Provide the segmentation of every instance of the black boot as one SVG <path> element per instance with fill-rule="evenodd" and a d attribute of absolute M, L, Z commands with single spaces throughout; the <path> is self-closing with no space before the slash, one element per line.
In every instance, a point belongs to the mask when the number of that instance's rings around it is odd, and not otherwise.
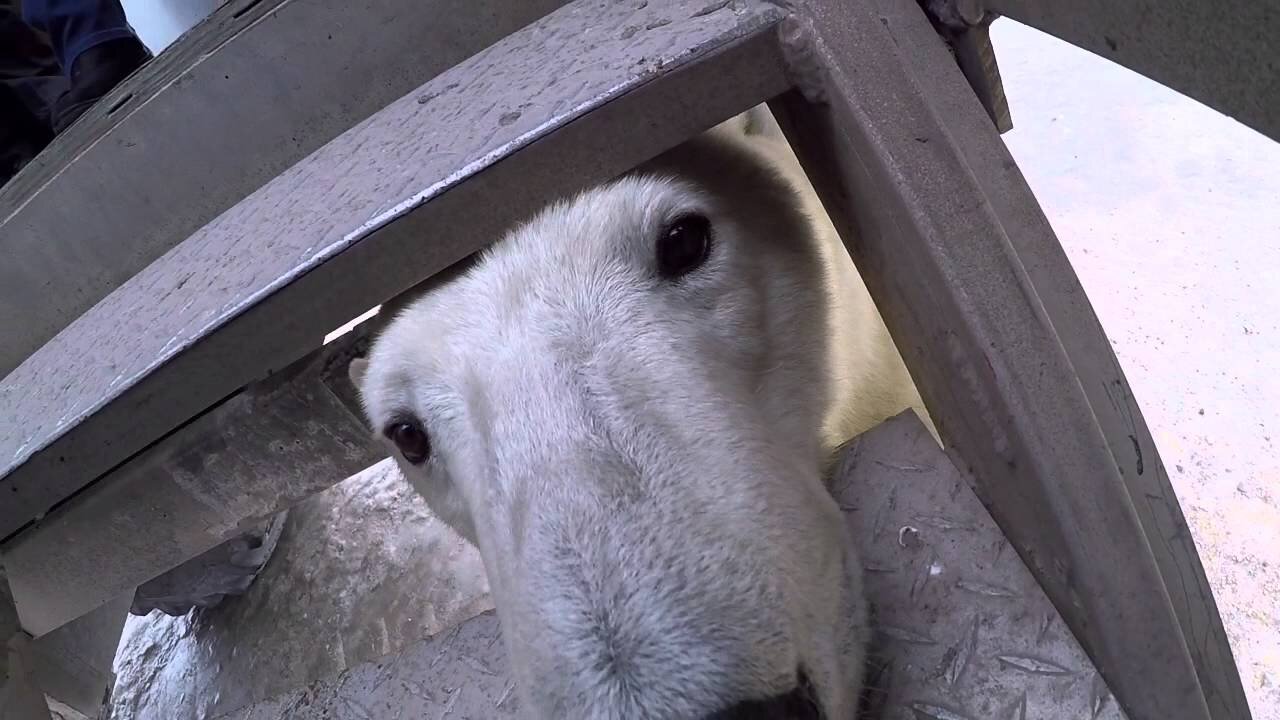
<path fill-rule="evenodd" d="M 68 127 L 91 106 L 150 59 L 150 53 L 137 38 L 123 38 L 106 42 L 86 50 L 75 59 L 69 74 L 70 89 L 57 100 L 53 112 L 53 130 L 59 134 Z"/>

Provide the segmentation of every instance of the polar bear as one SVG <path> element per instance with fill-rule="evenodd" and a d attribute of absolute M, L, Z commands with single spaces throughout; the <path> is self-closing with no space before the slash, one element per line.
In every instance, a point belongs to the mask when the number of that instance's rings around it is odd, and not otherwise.
<path fill-rule="evenodd" d="M 540 718 L 852 718 L 859 698 L 865 628 L 859 564 L 823 476 L 836 445 L 908 407 L 923 413 L 919 396 L 833 226 L 766 110 L 727 122 L 615 180 L 547 208 L 488 249 L 465 273 L 434 289 L 399 312 L 353 371 L 370 423 L 434 512 L 480 548 L 526 713 Z"/>

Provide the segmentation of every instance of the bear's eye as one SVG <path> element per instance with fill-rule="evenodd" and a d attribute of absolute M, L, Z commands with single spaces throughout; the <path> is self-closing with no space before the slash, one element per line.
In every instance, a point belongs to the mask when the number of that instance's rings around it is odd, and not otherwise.
<path fill-rule="evenodd" d="M 423 463 L 430 455 L 430 441 L 425 431 L 417 420 L 401 420 L 389 424 L 384 430 L 384 435 L 393 442 L 406 460 L 412 464 L 417 465 Z"/>
<path fill-rule="evenodd" d="M 657 267 L 659 275 L 666 279 L 675 279 L 687 274 L 701 266 L 709 256 L 712 243 L 712 234 L 709 220 L 702 215 L 690 214 L 679 218 L 664 228 L 657 241 L 656 250 Z"/>

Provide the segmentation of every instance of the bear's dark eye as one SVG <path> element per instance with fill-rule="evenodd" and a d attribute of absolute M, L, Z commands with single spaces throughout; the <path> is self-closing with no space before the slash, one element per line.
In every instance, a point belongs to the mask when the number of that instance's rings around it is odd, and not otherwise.
<path fill-rule="evenodd" d="M 659 275 L 666 279 L 678 278 L 695 270 L 705 262 L 710 253 L 712 241 L 710 222 L 705 216 L 693 214 L 680 217 L 665 228 L 658 239 L 656 249 L 657 267 Z"/>
<path fill-rule="evenodd" d="M 397 421 L 387 426 L 384 430 L 384 435 L 394 443 L 406 460 L 412 464 L 417 465 L 425 461 L 430 453 L 430 442 L 426 433 L 417 421 Z"/>

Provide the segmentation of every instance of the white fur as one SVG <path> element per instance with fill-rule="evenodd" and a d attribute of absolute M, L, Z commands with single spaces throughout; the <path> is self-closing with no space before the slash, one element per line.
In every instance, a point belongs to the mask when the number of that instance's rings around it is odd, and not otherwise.
<path fill-rule="evenodd" d="M 907 407 L 920 408 L 919 398 L 860 279 L 789 149 L 759 116 L 726 124 L 618 180 L 551 207 L 495 245 L 472 269 L 407 307 L 376 342 L 360 384 L 369 419 L 378 431 L 398 418 L 420 417 L 432 440 L 432 457 L 421 467 L 399 460 L 405 475 L 443 519 L 480 547 L 527 713 L 544 718 L 698 718 L 738 702 L 792 690 L 798 666 L 807 671 L 828 719 L 853 718 L 860 685 L 864 624 L 859 562 L 850 549 L 840 511 L 822 483 L 825 461 L 836 444 Z M 691 210 L 710 217 L 715 239 L 708 263 L 679 281 L 663 280 L 655 272 L 654 243 L 665 223 Z"/>

